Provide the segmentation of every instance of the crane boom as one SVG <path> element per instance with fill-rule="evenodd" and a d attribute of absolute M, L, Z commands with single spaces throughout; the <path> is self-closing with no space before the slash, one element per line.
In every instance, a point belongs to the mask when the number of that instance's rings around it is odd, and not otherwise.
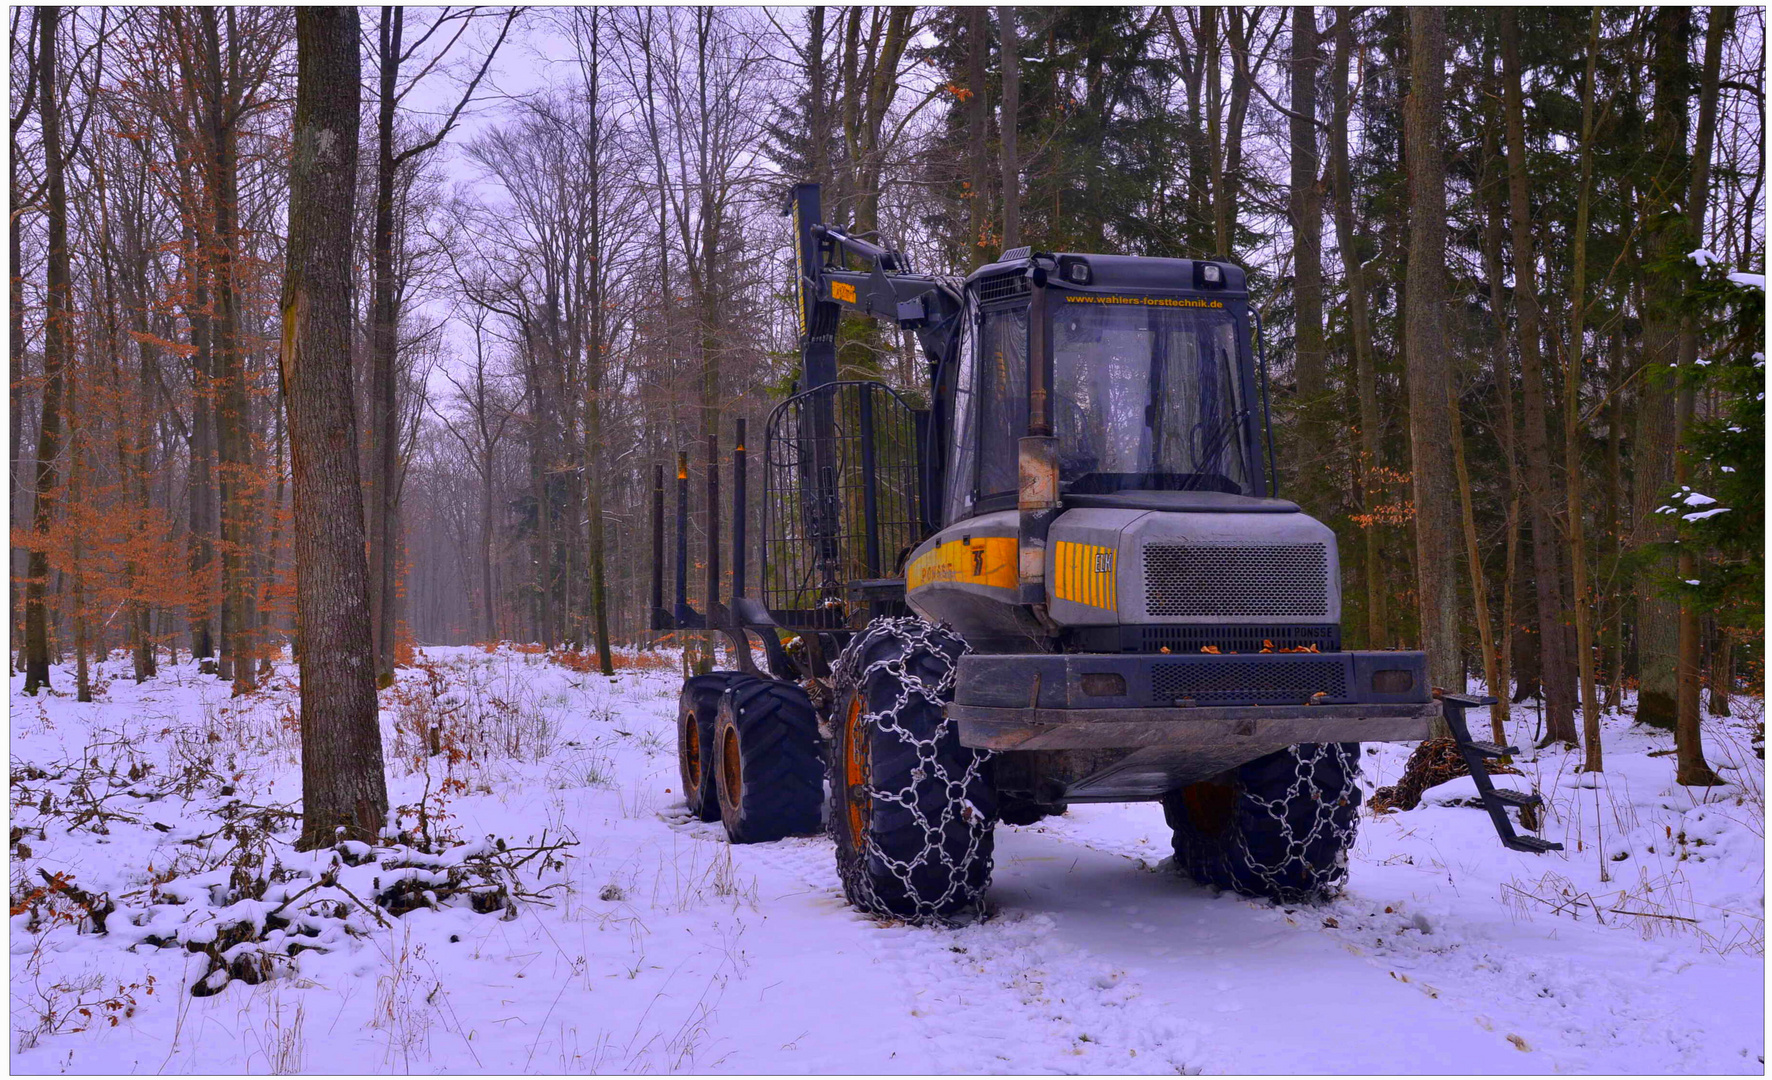
<path fill-rule="evenodd" d="M 846 309 L 913 330 L 932 369 L 948 359 L 957 337 L 962 300 L 954 284 L 935 276 L 910 273 L 903 254 L 823 222 L 819 184 L 795 184 L 787 211 L 794 219 L 804 389 L 809 389 L 836 381 L 835 338 L 839 316 Z M 859 262 L 865 269 L 850 270 L 850 261 Z"/>

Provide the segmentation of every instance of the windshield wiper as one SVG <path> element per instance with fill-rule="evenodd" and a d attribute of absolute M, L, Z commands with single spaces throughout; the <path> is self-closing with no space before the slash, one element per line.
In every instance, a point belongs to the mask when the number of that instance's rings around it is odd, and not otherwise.
<path fill-rule="evenodd" d="M 1203 444 L 1193 463 L 1195 480 L 1182 490 L 1195 490 L 1207 474 L 1208 463 L 1213 467 L 1212 475 L 1223 475 L 1217 471 L 1217 457 L 1229 443 L 1247 416 L 1247 410 L 1240 410 L 1230 414 Z"/>

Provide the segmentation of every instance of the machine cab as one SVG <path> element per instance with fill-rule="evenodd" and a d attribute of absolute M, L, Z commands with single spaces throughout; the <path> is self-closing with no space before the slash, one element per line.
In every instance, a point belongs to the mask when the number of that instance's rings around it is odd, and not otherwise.
<path fill-rule="evenodd" d="M 937 384 L 944 456 L 939 518 L 944 524 L 1017 505 L 1019 438 L 1029 431 L 1031 377 L 1039 385 L 1038 319 L 1050 344 L 1050 404 L 1061 495 L 1103 494 L 1128 490 L 1203 491 L 1250 496 L 1266 494 L 1267 478 L 1260 452 L 1261 391 L 1252 354 L 1244 271 L 1231 264 L 1196 260 L 1065 254 L 1030 259 L 1021 248 L 967 278 L 958 346 Z M 1040 290 L 1030 280 L 1037 272 L 1046 284 Z"/>

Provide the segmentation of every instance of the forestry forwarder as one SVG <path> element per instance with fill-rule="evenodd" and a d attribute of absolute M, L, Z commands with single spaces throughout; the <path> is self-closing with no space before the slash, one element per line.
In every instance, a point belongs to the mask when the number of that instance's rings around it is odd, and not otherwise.
<path fill-rule="evenodd" d="M 1432 692 L 1423 652 L 1341 650 L 1339 568 L 1334 532 L 1273 495 L 1272 437 L 1243 270 L 1228 262 L 1011 251 L 960 283 L 908 272 L 903 255 L 821 222 L 818 185 L 792 190 L 803 360 L 800 391 L 773 410 L 766 433 L 760 601 L 747 596 L 743 420 L 734 454 L 733 597 L 719 605 L 718 512 L 709 513 L 707 613 L 687 604 L 687 455 L 679 455 L 674 611 L 663 610 L 664 476 L 655 479 L 653 602 L 656 629 L 707 627 L 730 638 L 741 670 L 688 678 L 679 701 L 679 763 L 689 810 L 743 844 L 829 829 L 848 900 L 865 911 L 914 919 L 946 915 L 977 902 L 989 883 L 995 822 L 1031 823 L 1074 802 L 1162 800 L 1179 866 L 1201 882 L 1292 902 L 1330 896 L 1344 882 L 1358 803 L 1359 743 L 1424 739 L 1435 716 L 1447 719 L 1506 846 L 1537 853 L 1561 846 L 1515 832 L 1505 807 L 1535 805 L 1539 797 L 1493 789 L 1483 760 L 1518 751 L 1470 738 L 1463 711 L 1489 700 Z M 914 331 L 930 368 L 929 408 L 917 408 L 883 383 L 837 380 L 834 331 L 845 307 Z M 708 439 L 708 508 L 718 507 L 717 444 Z M 762 640 L 769 675 L 753 663 L 749 633 Z M 791 655 L 780 631 L 799 636 Z"/>

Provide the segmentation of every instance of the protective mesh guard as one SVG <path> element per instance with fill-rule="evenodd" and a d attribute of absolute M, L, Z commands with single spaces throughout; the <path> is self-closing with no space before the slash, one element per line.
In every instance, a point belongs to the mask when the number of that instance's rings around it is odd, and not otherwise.
<path fill-rule="evenodd" d="M 920 498 L 919 450 L 913 409 L 889 387 L 877 382 L 837 382 L 786 399 L 772 412 L 766 428 L 761 583 L 762 599 L 779 626 L 795 630 L 861 629 L 875 612 L 849 595 L 850 583 L 897 574 L 907 553 L 924 535 Z"/>
<path fill-rule="evenodd" d="M 1147 615 L 1154 617 L 1328 617 L 1328 557 L 1326 544 L 1248 546 L 1148 545 L 1143 550 Z"/>

